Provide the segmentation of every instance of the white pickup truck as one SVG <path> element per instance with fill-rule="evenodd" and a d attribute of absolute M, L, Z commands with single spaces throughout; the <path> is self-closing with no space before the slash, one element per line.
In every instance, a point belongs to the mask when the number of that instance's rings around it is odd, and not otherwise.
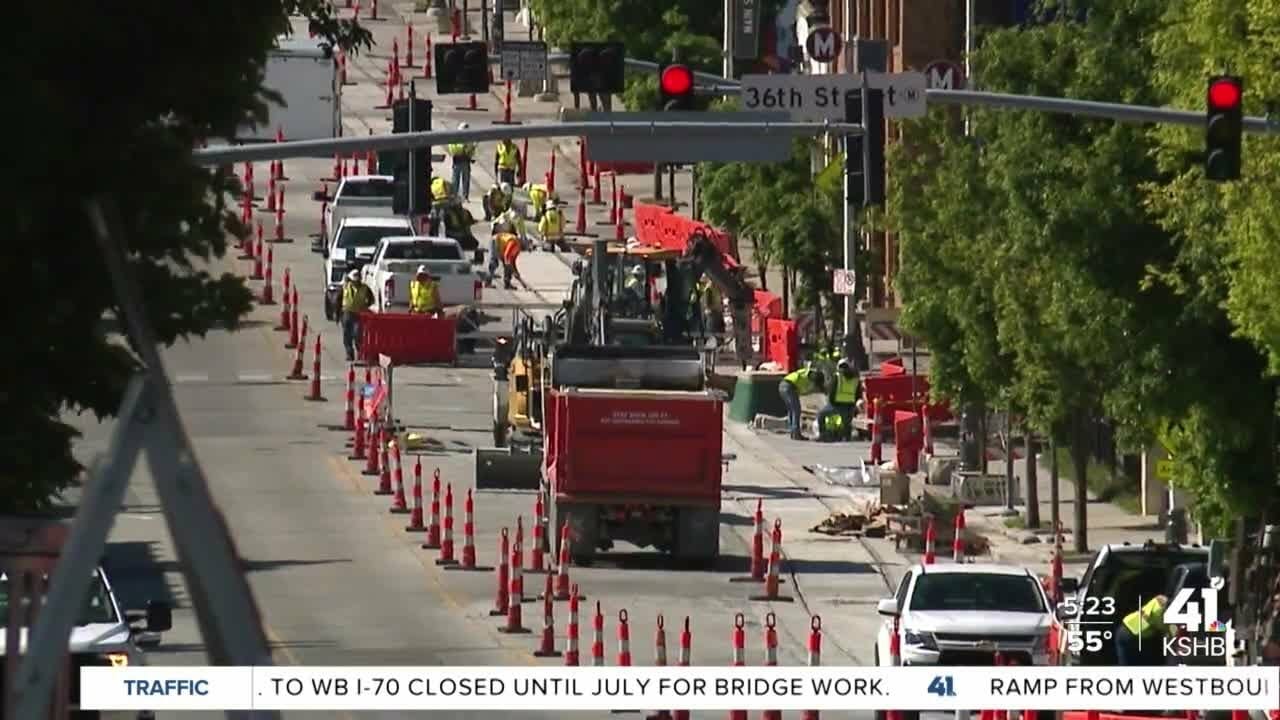
<path fill-rule="evenodd" d="M 313 251 L 322 252 L 324 248 L 331 246 L 338 230 L 344 220 L 349 217 L 393 217 L 393 177 L 385 175 L 354 175 L 342 179 L 332 197 L 325 196 L 323 191 L 314 192 L 313 199 L 318 202 L 328 202 L 324 214 L 326 237 L 317 239 L 313 246 Z"/>
<path fill-rule="evenodd" d="M 85 602 L 71 632 L 69 647 L 70 660 L 69 705 L 73 717 L 110 718 L 148 720 L 155 717 L 152 711 L 79 711 L 80 669 L 84 667 L 115 667 L 119 668 L 146 665 L 142 645 L 158 643 L 158 635 L 172 627 L 172 609 L 167 603 L 152 601 L 144 613 L 133 611 L 127 613 L 121 609 L 105 572 L 100 568 L 94 570 Z M 0 618 L 8 618 L 9 592 L 9 578 L 0 571 Z M 0 620 L 0 664 L 8 652 L 3 620 Z M 19 635 L 25 651 L 28 631 L 24 628 Z"/>
<path fill-rule="evenodd" d="M 333 242 L 325 251 L 325 291 L 324 305 L 325 317 L 329 320 L 337 320 L 340 307 L 341 287 L 345 276 L 351 269 L 358 269 L 371 259 L 383 238 L 408 236 L 414 233 L 413 224 L 405 217 L 347 217 L 339 226 Z"/>
<path fill-rule="evenodd" d="M 482 299 L 483 282 L 473 269 L 470 260 L 465 257 L 461 246 L 456 240 L 442 237 L 417 236 L 385 237 L 363 270 L 362 279 L 373 291 L 375 302 L 372 310 L 376 312 L 406 312 L 409 305 L 409 287 L 419 266 L 424 266 L 439 279 L 442 306 L 473 306 Z"/>

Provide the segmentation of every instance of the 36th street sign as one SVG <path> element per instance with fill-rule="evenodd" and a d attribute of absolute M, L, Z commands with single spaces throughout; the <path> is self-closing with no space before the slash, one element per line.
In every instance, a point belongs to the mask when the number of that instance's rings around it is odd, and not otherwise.
<path fill-rule="evenodd" d="M 861 75 L 853 74 L 827 75 L 775 75 L 744 75 L 742 79 L 742 111 L 756 111 L 787 112 L 792 120 L 799 122 L 842 121 L 845 116 L 843 99 L 847 93 L 862 88 Z M 927 82 L 925 75 L 919 72 L 885 73 L 868 72 L 868 86 L 885 90 L 885 117 L 898 119 L 924 116 L 927 110 L 926 99 Z"/>

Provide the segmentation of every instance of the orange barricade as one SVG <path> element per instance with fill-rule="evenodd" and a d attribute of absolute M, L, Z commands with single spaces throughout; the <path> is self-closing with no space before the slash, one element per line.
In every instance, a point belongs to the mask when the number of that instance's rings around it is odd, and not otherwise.
<path fill-rule="evenodd" d="M 696 234 L 701 234 L 710 239 L 723 256 L 728 267 L 737 267 L 738 263 L 731 255 L 731 242 L 728 234 L 701 221 L 696 221 L 674 212 L 668 206 L 645 203 L 634 203 L 633 208 L 637 239 L 646 246 L 679 251 L 684 251 L 690 237 Z"/>
<path fill-rule="evenodd" d="M 798 368 L 800 363 L 800 343 L 795 321 L 776 318 L 770 318 L 766 320 L 765 346 L 764 353 L 767 358 L 780 364 L 786 372 L 790 372 Z"/>
<path fill-rule="evenodd" d="M 457 358 L 456 341 L 456 317 L 437 318 L 424 315 L 397 313 L 374 313 L 366 312 L 361 314 L 361 333 L 360 354 L 363 361 L 368 364 L 378 364 L 379 355 L 387 355 L 397 364 L 440 363 L 455 363 Z"/>

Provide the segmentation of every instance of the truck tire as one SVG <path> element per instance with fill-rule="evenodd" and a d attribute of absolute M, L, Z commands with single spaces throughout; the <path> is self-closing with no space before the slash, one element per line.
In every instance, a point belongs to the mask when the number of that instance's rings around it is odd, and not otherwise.
<path fill-rule="evenodd" d="M 714 568 L 719 555 L 719 508 L 683 508 L 677 511 L 675 556 L 678 561 L 687 562 L 706 569 Z"/>
<path fill-rule="evenodd" d="M 493 438 L 495 447 L 507 447 L 509 438 L 508 405 L 505 396 L 507 383 L 494 380 L 494 385 L 492 406 L 493 410 Z"/>
<path fill-rule="evenodd" d="M 589 567 L 594 559 L 599 538 L 599 532 L 596 508 L 590 505 L 579 505 L 553 501 L 555 527 L 551 530 L 556 539 L 556 554 L 558 558 L 559 550 L 560 528 L 568 524 L 571 541 L 570 552 L 572 564 L 581 567 Z"/>

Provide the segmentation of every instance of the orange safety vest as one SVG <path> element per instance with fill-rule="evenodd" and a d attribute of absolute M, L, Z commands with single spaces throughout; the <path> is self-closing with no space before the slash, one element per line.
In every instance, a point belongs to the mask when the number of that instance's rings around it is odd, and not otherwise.
<path fill-rule="evenodd" d="M 502 256 L 503 262 L 509 265 L 513 265 L 516 259 L 522 250 L 520 240 L 513 236 L 502 249 Z"/>

